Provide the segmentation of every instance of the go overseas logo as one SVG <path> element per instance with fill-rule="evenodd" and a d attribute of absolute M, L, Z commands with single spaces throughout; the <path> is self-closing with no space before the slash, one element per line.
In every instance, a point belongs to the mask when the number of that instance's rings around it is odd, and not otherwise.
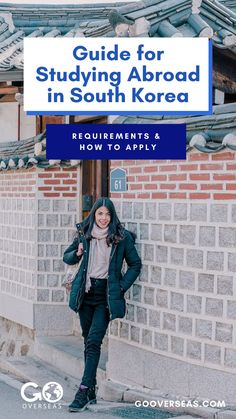
<path fill-rule="evenodd" d="M 26 382 L 21 388 L 21 397 L 26 402 L 21 405 L 25 409 L 61 409 L 61 403 L 57 403 L 63 398 L 63 388 L 59 383 L 55 382 L 49 382 L 44 385 L 41 391 L 37 383 L 32 382 Z"/>

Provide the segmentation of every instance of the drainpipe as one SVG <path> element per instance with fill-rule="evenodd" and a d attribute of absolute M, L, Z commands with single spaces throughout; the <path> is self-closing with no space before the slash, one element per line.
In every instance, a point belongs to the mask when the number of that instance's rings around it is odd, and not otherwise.
<path fill-rule="evenodd" d="M 15 98 L 15 99 L 18 104 L 18 141 L 20 141 L 21 133 L 21 114 L 20 116 L 21 112 L 21 105 L 23 105 L 23 94 L 19 93 L 16 93 Z"/>
<path fill-rule="evenodd" d="M 18 102 L 18 141 L 20 141 L 20 124 L 21 120 L 20 113 L 20 105 Z"/>

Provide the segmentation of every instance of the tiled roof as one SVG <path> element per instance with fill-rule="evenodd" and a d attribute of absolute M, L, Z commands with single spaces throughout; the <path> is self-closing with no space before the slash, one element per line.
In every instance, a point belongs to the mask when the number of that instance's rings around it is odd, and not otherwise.
<path fill-rule="evenodd" d="M 236 12 L 236 1 L 234 0 L 219 0 L 220 2 L 221 3 L 228 8 Z"/>
<path fill-rule="evenodd" d="M 229 47 L 235 49 L 236 45 L 236 13 L 232 9 L 228 8 L 224 5 L 216 0 L 203 0 L 200 9 L 200 15 L 209 25 L 213 30 L 213 41 L 215 45 L 222 48 Z"/>
<path fill-rule="evenodd" d="M 210 153 L 219 151 L 227 147 L 236 151 L 236 103 L 230 103 L 232 104 L 219 105 L 214 107 L 213 115 L 202 116 L 170 117 L 169 115 L 157 116 L 121 116 L 115 119 L 114 123 L 123 124 L 152 124 L 185 123 L 187 128 L 187 141 L 186 143 L 187 151 L 191 150 L 193 147 L 202 152 Z"/>
<path fill-rule="evenodd" d="M 213 39 L 213 43 L 217 46 L 223 47 L 236 45 L 236 14 L 224 6 L 216 0 L 180 0 L 176 1 L 168 0 L 164 1 L 150 0 L 145 1 L 149 5 L 144 9 L 140 9 L 138 4 L 133 12 L 129 11 L 125 13 L 123 12 L 133 5 L 125 6 L 121 6 L 118 10 L 128 18 L 135 19 L 140 17 L 144 17 L 149 21 L 151 26 L 150 31 L 151 36 L 187 36 L 189 37 L 206 36 Z"/>
<path fill-rule="evenodd" d="M 22 50 L 23 45 L 22 41 L 25 36 L 78 36 L 78 30 L 88 37 L 105 36 L 116 36 L 108 17 L 111 6 L 106 4 L 103 5 L 90 5 L 64 7 L 60 6 L 12 6 L 0 5 L 0 72 L 14 68 L 23 69 Z M 202 0 L 145 0 L 125 5 L 112 4 L 120 15 L 132 23 L 143 17 L 149 21 L 150 25 L 149 35 L 154 37 L 167 36 L 205 36 L 212 37 L 214 44 L 221 48 L 230 48 L 234 53 L 236 49 L 236 14 L 225 6 L 231 6 L 232 1 Z M 123 124 L 130 123 L 141 124 L 170 123 L 187 123 L 187 151 L 193 147 L 204 152 L 216 152 L 227 147 L 236 150 L 236 103 L 225 105 L 217 105 L 212 116 L 189 116 L 185 117 L 155 116 L 124 116 L 117 118 L 114 122 Z M 0 144 L 0 170 L 14 169 L 33 166 L 46 167 L 56 164 L 68 166 L 69 165 L 79 164 L 79 161 L 47 161 L 45 155 L 46 141 L 45 134 L 23 141 Z M 77 20 L 75 24 L 73 20 L 73 15 Z"/>
<path fill-rule="evenodd" d="M 10 13 L 16 29 L 23 30 L 26 36 L 30 34 L 34 31 L 42 27 L 42 32 L 45 34 L 56 28 L 62 36 L 66 35 L 73 28 L 78 27 L 81 22 L 99 21 L 107 19 L 111 9 L 119 7 L 120 3 L 118 1 L 115 3 L 104 3 L 103 5 L 102 1 L 94 4 L 70 5 L 48 5 L 38 4 L 20 5 L 0 4 L 0 13 Z"/>
<path fill-rule="evenodd" d="M 186 36 L 191 37 L 206 36 L 213 39 L 214 45 L 221 48 L 229 48 L 236 52 L 236 14 L 233 5 L 234 1 L 200 0 L 144 0 L 125 4 L 114 3 L 110 4 L 76 5 L 64 6 L 58 5 L 54 6 L 30 5 L 14 5 L 0 4 L 0 71 L 5 71 L 14 68 L 23 69 L 22 39 L 26 36 L 48 36 L 52 37 L 63 36 L 70 36 L 74 37 L 83 35 L 87 37 L 95 37 L 102 36 L 109 37 L 116 36 L 109 20 L 109 12 L 113 9 L 117 10 L 119 14 L 129 19 L 132 24 L 140 18 L 146 18 L 150 25 L 149 36 L 158 37 Z"/>
<path fill-rule="evenodd" d="M 80 164 L 80 160 L 72 160 L 68 161 L 64 160 L 46 160 L 46 138 L 45 133 L 40 134 L 40 135 L 24 140 L 4 143 L 0 143 L 0 171 L 8 170 L 12 169 L 13 170 L 24 168 L 29 168 L 33 166 L 44 168 L 50 167 L 57 166 L 65 167 L 76 166 Z"/>
<path fill-rule="evenodd" d="M 215 106 L 213 115 L 209 116 L 189 116 L 183 117 L 169 116 L 121 116 L 115 119 L 112 123 L 125 124 L 164 124 L 172 123 L 186 124 L 187 128 L 187 133 L 186 150 L 189 151 L 194 148 L 202 152 L 211 153 L 219 151 L 228 148 L 236 151 L 236 103 Z M 4 143 L 0 144 L 0 171 L 13 169 L 28 168 L 34 166 L 45 168 L 57 165 L 64 167 L 75 166 L 80 164 L 80 160 L 72 160 L 68 161 L 56 160 L 46 160 L 46 137 L 44 133 L 27 140 Z"/>
<path fill-rule="evenodd" d="M 80 36 L 81 30 L 89 32 L 95 26 L 102 29 L 103 25 L 108 22 L 108 16 L 110 11 L 114 8 L 119 7 L 120 3 L 113 3 L 86 5 L 69 5 L 65 6 L 59 5 L 18 5 L 0 4 L 0 71 L 5 71 L 14 68 L 23 69 L 23 38 L 27 36 L 34 37 L 44 36 L 49 37 L 68 36 L 73 37 Z M 114 36 L 114 32 L 109 24 L 110 29 L 107 33 L 107 36 Z"/>

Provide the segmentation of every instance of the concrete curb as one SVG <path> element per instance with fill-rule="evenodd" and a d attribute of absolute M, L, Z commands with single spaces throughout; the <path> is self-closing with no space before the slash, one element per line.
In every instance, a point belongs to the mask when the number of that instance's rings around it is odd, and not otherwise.
<path fill-rule="evenodd" d="M 178 419 L 236 419 L 236 406 L 226 406 L 221 409 L 202 407 L 189 407 L 191 406 L 180 407 L 170 406 L 168 401 L 181 401 L 186 404 L 194 400 L 197 400 L 200 406 L 202 399 L 189 399 L 179 396 L 169 395 L 147 389 L 131 387 L 127 385 L 109 380 L 102 380 L 99 386 L 98 397 L 102 399 L 98 404 L 89 406 L 89 410 L 96 412 L 101 412 L 116 407 L 125 407 L 129 406 L 139 399 L 140 402 L 147 401 L 156 401 L 163 404 L 156 406 L 160 409 L 179 414 Z M 6 373 L 0 373 L 0 378 L 8 385 L 20 390 L 23 382 L 34 381 L 41 385 L 45 385 L 45 377 L 49 377 L 44 373 L 50 374 L 50 370 L 54 375 L 55 381 L 62 383 L 66 391 L 64 402 L 69 399 L 75 389 L 75 378 L 61 375 L 61 371 L 57 372 L 50 365 L 45 363 L 36 371 L 34 363 L 38 363 L 42 360 L 33 359 L 22 356 L 20 360 L 12 358 L 2 358 L 0 361 L 0 369 Z"/>
<path fill-rule="evenodd" d="M 220 409 L 218 408 L 205 407 L 201 406 L 202 399 L 196 398 L 191 398 L 169 395 L 147 389 L 137 388 L 133 388 L 110 380 L 102 381 L 99 391 L 99 396 L 105 400 L 122 401 L 127 403 L 133 403 L 138 400 L 142 402 L 144 401 L 157 401 L 163 404 L 164 409 L 174 413 L 179 413 L 184 418 L 185 416 L 192 415 L 195 417 L 207 419 L 236 419 L 236 410 L 235 406 L 226 406 Z M 186 407 L 169 407 L 169 400 L 185 402 Z M 186 403 L 196 401 L 199 403 L 199 407 L 189 406 Z M 168 405 L 168 409 L 165 405 L 165 401 Z"/>
<path fill-rule="evenodd" d="M 8 378 L 9 374 L 14 376 L 15 380 L 18 380 L 18 387 L 12 386 L 18 389 L 21 388 L 22 384 L 28 382 L 34 382 L 38 385 L 40 389 L 49 381 L 53 381 L 57 382 L 62 385 L 64 394 L 63 399 L 65 402 L 69 402 L 72 399 L 75 392 L 78 388 L 76 381 L 72 377 L 63 375 L 59 373 L 49 365 L 35 358 L 27 357 L 15 358 L 10 357 L 8 358 L 2 358 L 0 362 L 0 369 L 6 373 L 2 375 Z M 6 380 L 3 381 L 7 384 Z M 30 394 L 30 388 L 28 391 Z"/>
<path fill-rule="evenodd" d="M 0 372 L 0 380 L 9 386 L 14 388 L 20 391 L 20 390 L 22 386 L 22 382 L 21 382 L 15 377 L 14 379 L 11 375 L 10 377 L 9 374 Z M 0 368 L 1 370 L 1 365 Z"/>
<path fill-rule="evenodd" d="M 232 411 L 234 410 L 226 410 L 224 411 L 219 413 L 216 418 L 219 419 L 235 419 L 236 417 L 236 410 Z"/>

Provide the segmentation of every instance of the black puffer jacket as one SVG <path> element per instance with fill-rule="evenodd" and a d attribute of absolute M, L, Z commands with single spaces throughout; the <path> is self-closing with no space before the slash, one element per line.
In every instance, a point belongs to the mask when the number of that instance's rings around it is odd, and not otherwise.
<path fill-rule="evenodd" d="M 125 230 L 124 239 L 120 241 L 117 245 L 113 244 L 111 251 L 108 273 L 107 300 L 110 314 L 110 320 L 117 318 L 123 318 L 125 315 L 126 307 L 125 303 L 124 292 L 127 291 L 139 275 L 141 268 L 141 261 L 136 250 L 133 237 L 129 231 Z M 70 295 L 69 306 L 74 311 L 77 313 L 82 303 L 85 291 L 86 277 L 88 262 L 90 241 L 85 238 L 81 224 L 76 224 L 79 234 L 78 238 L 75 238 L 73 242 L 66 250 L 64 254 L 63 261 L 68 264 L 71 265 L 78 263 L 81 259 L 76 254 L 80 241 L 83 245 L 83 254 L 80 268 L 73 282 Z M 129 267 L 123 277 L 121 273 L 123 263 L 124 259 Z"/>

